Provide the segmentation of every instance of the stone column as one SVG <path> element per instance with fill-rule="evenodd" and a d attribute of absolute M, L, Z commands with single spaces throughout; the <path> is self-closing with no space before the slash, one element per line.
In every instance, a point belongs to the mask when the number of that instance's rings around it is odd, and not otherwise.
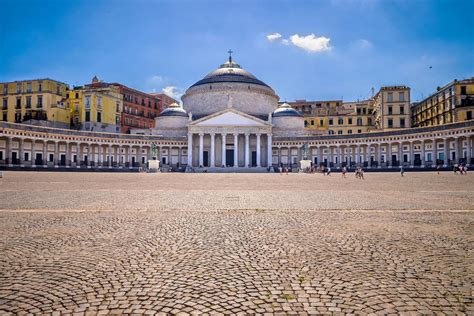
<path fill-rule="evenodd" d="M 92 156 L 91 152 L 92 150 L 92 145 L 89 143 L 88 142 L 87 153 L 88 151 L 87 155 L 88 159 L 87 157 L 87 166 L 91 166 L 91 162 Z"/>
<path fill-rule="evenodd" d="M 320 144 L 317 148 L 317 163 L 319 166 L 322 162 L 322 147 Z"/>
<path fill-rule="evenodd" d="M 31 164 L 32 166 L 36 166 L 36 150 L 35 146 L 36 144 L 36 140 L 34 139 L 32 139 L 31 156 Z M 56 147 L 58 143 L 56 141 Z"/>
<path fill-rule="evenodd" d="M 260 144 L 260 139 L 261 135 L 259 134 L 260 133 L 256 134 L 256 166 L 259 167 L 261 166 L 260 159 L 261 159 Z"/>
<path fill-rule="evenodd" d="M 48 144 L 47 140 L 43 140 L 43 163 L 44 167 L 47 167 L 47 164 Z M 66 153 L 68 149 L 68 143 L 66 143 Z M 66 165 L 67 163 L 67 158 L 66 156 Z"/>
<path fill-rule="evenodd" d="M 23 166 L 24 162 L 24 139 L 22 138 L 20 138 L 19 143 L 19 157 L 20 165 Z M 31 161 L 31 165 L 33 165 L 32 159 Z M 31 141 L 33 147 L 33 142 L 35 141 Z"/>
<path fill-rule="evenodd" d="M 10 159 L 11 145 L 11 138 L 9 137 L 8 136 L 5 140 L 5 162 L 9 163 L 7 164 L 10 165 L 12 163 Z"/>
<path fill-rule="evenodd" d="M 336 151 L 337 163 L 338 164 L 341 166 L 342 165 L 341 154 L 341 149 L 339 143 L 336 147 Z"/>
<path fill-rule="evenodd" d="M 178 149 L 178 165 L 181 169 L 182 163 L 182 146 L 179 146 Z"/>
<path fill-rule="evenodd" d="M 360 164 L 361 163 L 360 158 L 360 144 L 357 144 L 357 157 L 356 164 Z"/>
<path fill-rule="evenodd" d="M 467 145 L 466 146 L 466 164 L 469 165 L 470 165 L 471 160 L 472 156 L 472 149 L 471 142 L 471 138 L 470 136 L 466 136 Z"/>
<path fill-rule="evenodd" d="M 377 146 L 377 167 L 380 168 L 381 168 L 381 143 L 379 142 Z"/>
<path fill-rule="evenodd" d="M 221 153 L 221 164 L 225 167 L 227 165 L 226 162 L 226 140 L 227 134 L 223 133 L 221 135 L 221 146 L 222 144 Z"/>
<path fill-rule="evenodd" d="M 54 143 L 54 167 L 56 168 L 58 167 L 59 155 L 59 143 L 60 142 L 56 141 Z"/>
<path fill-rule="evenodd" d="M 234 167 L 238 167 L 238 156 L 239 158 L 238 151 L 238 138 L 239 134 L 237 133 L 232 134 L 234 135 Z"/>
<path fill-rule="evenodd" d="M 387 145 L 387 148 L 386 153 L 387 157 L 386 161 L 387 167 L 392 167 L 392 143 L 389 142 Z"/>
<path fill-rule="evenodd" d="M 371 159 L 372 161 L 371 156 L 371 144 L 369 144 L 371 143 L 367 144 L 367 151 L 366 156 L 367 154 L 367 159 L 368 167 L 371 168 L 372 166 Z"/>
<path fill-rule="evenodd" d="M 450 143 L 447 138 L 444 138 L 444 166 L 447 167 L 448 165 L 449 159 L 449 155 L 450 147 L 449 149 Z"/>
<path fill-rule="evenodd" d="M 267 134 L 267 167 L 269 167 L 273 165 L 272 160 L 272 136 L 269 132 L 269 134 Z"/>
<path fill-rule="evenodd" d="M 66 166 L 67 168 L 71 167 L 72 163 L 71 165 L 72 159 L 71 161 L 72 149 L 72 144 L 70 142 L 66 142 Z"/>
<path fill-rule="evenodd" d="M 132 145 L 129 145 L 128 148 L 128 162 L 129 168 L 132 168 L 133 167 L 132 160 Z M 160 163 L 161 165 L 161 162 Z"/>
<path fill-rule="evenodd" d="M 112 151 L 112 146 L 110 143 L 108 146 L 108 167 L 111 168 L 112 166 L 112 156 L 113 158 Z"/>
<path fill-rule="evenodd" d="M 158 153 L 156 154 L 158 154 L 156 158 L 157 159 L 158 159 L 161 165 L 162 162 L 162 155 L 163 147 L 161 146 L 157 146 Z"/>
<path fill-rule="evenodd" d="M 215 133 L 212 133 L 210 134 L 211 138 L 210 155 L 210 165 L 211 167 L 215 167 Z"/>
<path fill-rule="evenodd" d="M 400 142 L 398 144 L 398 153 L 399 161 L 399 165 L 402 165 L 403 163 L 403 144 L 404 143 Z"/>
<path fill-rule="evenodd" d="M 250 137 L 249 133 L 245 133 L 245 166 L 246 168 L 249 167 L 250 163 L 250 158 L 249 160 L 250 152 L 250 141 L 249 137 Z"/>
<path fill-rule="evenodd" d="M 83 159 L 83 149 L 80 142 L 79 141 L 77 145 L 78 147 L 78 152 L 77 150 L 78 160 L 79 166 L 80 166 Z M 56 156 L 55 157 L 56 159 Z"/>
<path fill-rule="evenodd" d="M 279 168 L 282 163 L 281 151 L 281 147 L 278 147 L 278 166 Z"/>
<path fill-rule="evenodd" d="M 168 146 L 168 164 L 171 168 L 172 166 L 172 146 L 170 146 L 172 145 Z"/>
<path fill-rule="evenodd" d="M 420 149 L 421 150 L 420 157 L 421 163 L 421 167 L 424 167 L 425 165 L 425 145 L 424 140 L 421 140 Z"/>
<path fill-rule="evenodd" d="M 187 165 L 191 167 L 193 166 L 192 161 L 192 157 L 193 157 L 192 153 L 193 139 L 193 133 L 188 133 L 188 143 L 187 160 Z"/>
<path fill-rule="evenodd" d="M 458 163 L 460 157 L 459 152 L 460 152 L 459 147 L 459 137 L 456 137 L 454 140 L 454 146 L 455 158 L 454 162 L 455 164 Z"/>
<path fill-rule="evenodd" d="M 101 167 L 102 167 L 103 159 L 102 148 L 102 144 L 99 143 L 98 146 L 98 166 Z"/>
<path fill-rule="evenodd" d="M 288 155 L 287 153 L 288 158 L 287 156 L 288 163 L 287 163 L 289 167 L 292 165 L 291 156 L 292 155 L 291 152 L 291 146 L 289 146 L 287 150 L 288 150 Z"/>
<path fill-rule="evenodd" d="M 437 142 L 435 138 L 433 139 L 432 140 L 432 159 L 433 165 L 437 166 L 437 158 L 438 160 L 437 153 Z"/>
<path fill-rule="evenodd" d="M 6 158 L 9 166 L 13 165 L 12 164 L 12 144 L 11 146 L 12 139 L 9 137 L 7 137 L 6 140 Z"/>
<path fill-rule="evenodd" d="M 204 167 L 203 164 L 203 139 L 204 135 L 203 133 L 199 133 L 199 167 Z"/>
<path fill-rule="evenodd" d="M 409 165 L 410 167 L 414 167 L 414 146 L 413 141 L 410 141 L 409 144 Z"/>

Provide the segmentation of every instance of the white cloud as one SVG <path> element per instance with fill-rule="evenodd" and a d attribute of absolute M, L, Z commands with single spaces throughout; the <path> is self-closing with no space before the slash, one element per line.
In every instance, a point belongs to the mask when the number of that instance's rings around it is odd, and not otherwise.
<path fill-rule="evenodd" d="M 268 41 L 272 42 L 277 40 L 281 38 L 283 36 L 279 33 L 273 33 L 268 35 L 265 37 L 269 40 Z"/>
<path fill-rule="evenodd" d="M 153 75 L 149 80 L 149 83 L 152 84 L 162 84 L 165 80 L 165 78 L 161 76 L 157 75 Z"/>
<path fill-rule="evenodd" d="M 360 39 L 356 41 L 356 43 L 357 47 L 363 49 L 368 49 L 373 47 L 373 44 L 368 40 L 364 39 Z"/>
<path fill-rule="evenodd" d="M 288 39 L 282 39 L 281 43 L 285 45 L 289 45 L 290 44 Z"/>
<path fill-rule="evenodd" d="M 314 34 L 310 34 L 306 36 L 300 36 L 297 34 L 293 34 L 290 38 L 292 44 L 308 52 L 313 53 L 323 52 L 331 50 L 333 47 L 329 46 L 330 38 L 324 37 L 325 36 L 318 37 Z"/>
<path fill-rule="evenodd" d="M 162 92 L 167 95 L 175 99 L 175 100 L 179 100 L 180 98 L 184 93 L 181 89 L 175 86 L 166 86 L 166 87 L 162 89 Z"/>

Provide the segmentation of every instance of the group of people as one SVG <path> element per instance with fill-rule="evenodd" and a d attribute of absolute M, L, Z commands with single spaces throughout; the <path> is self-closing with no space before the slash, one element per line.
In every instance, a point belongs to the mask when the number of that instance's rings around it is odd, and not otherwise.
<path fill-rule="evenodd" d="M 455 174 L 458 174 L 458 171 L 460 175 L 464 175 L 467 174 L 467 166 L 463 164 L 459 165 L 455 164 L 453 170 Z"/>

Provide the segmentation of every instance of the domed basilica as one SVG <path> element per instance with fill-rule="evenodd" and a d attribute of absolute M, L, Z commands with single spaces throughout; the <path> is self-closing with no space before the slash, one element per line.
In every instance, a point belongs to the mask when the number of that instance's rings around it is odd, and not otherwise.
<path fill-rule="evenodd" d="M 161 135 L 165 137 L 178 138 L 187 137 L 188 147 L 188 165 L 195 167 L 217 168 L 258 167 L 265 168 L 272 164 L 272 136 L 302 136 L 311 132 L 304 129 L 304 121 L 302 116 L 287 104 L 278 105 L 279 97 L 272 88 L 241 67 L 229 57 L 229 60 L 187 89 L 182 98 L 183 107 L 175 103 L 161 113 L 156 119 L 156 128 L 149 131 L 153 135 Z"/>

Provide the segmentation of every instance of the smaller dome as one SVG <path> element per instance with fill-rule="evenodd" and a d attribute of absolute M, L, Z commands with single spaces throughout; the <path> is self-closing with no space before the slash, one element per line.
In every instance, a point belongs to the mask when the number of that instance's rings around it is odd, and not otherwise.
<path fill-rule="evenodd" d="M 273 111 L 272 116 L 275 117 L 302 117 L 302 115 L 288 104 L 288 103 L 284 102 L 286 103 L 281 104 L 277 109 Z"/>
<path fill-rule="evenodd" d="M 170 105 L 164 110 L 159 114 L 159 117 L 170 116 L 178 116 L 187 117 L 188 115 L 186 111 L 178 104 L 177 103 L 173 103 Z"/>

